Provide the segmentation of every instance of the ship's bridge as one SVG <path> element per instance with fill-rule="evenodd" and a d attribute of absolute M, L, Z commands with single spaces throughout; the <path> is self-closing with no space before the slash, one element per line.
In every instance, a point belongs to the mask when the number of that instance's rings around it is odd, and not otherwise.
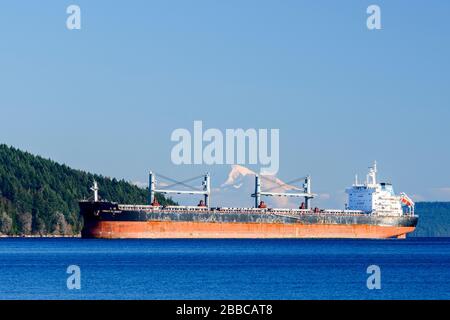
<path fill-rule="evenodd" d="M 346 191 L 348 195 L 348 202 L 347 209 L 352 210 L 360 210 L 369 214 L 390 215 L 398 216 L 403 214 L 402 205 L 402 196 L 396 196 L 392 184 L 388 183 L 378 183 L 376 175 L 377 171 L 376 162 L 374 166 L 369 168 L 369 172 L 367 176 L 366 181 L 364 184 L 359 183 L 356 176 L 355 182 L 352 187 L 347 189 Z M 410 206 L 410 213 L 412 210 L 413 205 Z"/>
<path fill-rule="evenodd" d="M 384 183 L 380 183 L 381 189 L 388 192 L 393 196 L 395 195 L 393 187 L 391 183 L 386 183 L 382 182 Z"/>

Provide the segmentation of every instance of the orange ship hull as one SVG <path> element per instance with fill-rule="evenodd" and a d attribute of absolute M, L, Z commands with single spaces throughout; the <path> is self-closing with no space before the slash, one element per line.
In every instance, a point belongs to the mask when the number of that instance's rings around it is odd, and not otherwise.
<path fill-rule="evenodd" d="M 90 223 L 83 231 L 83 237 L 94 238 L 105 238 L 109 239 L 122 238 L 148 238 L 152 239 L 171 238 L 362 238 L 371 239 L 394 238 L 405 238 L 407 233 L 414 231 L 415 227 L 411 226 L 391 226 L 365 225 L 355 224 L 351 225 L 319 224 L 295 224 L 273 223 L 248 223 L 230 222 L 226 223 L 206 222 L 184 221 L 96 221 Z"/>

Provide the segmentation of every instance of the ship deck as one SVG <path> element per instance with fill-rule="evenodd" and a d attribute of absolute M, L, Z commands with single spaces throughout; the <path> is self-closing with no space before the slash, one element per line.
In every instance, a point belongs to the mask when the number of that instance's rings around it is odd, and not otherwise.
<path fill-rule="evenodd" d="M 275 208 L 255 208 L 233 207 L 213 207 L 183 206 L 162 206 L 118 204 L 117 208 L 121 211 L 139 211 L 144 212 L 175 213 L 210 213 L 221 214 L 219 213 L 227 214 L 231 213 L 246 214 L 255 214 L 262 213 L 260 214 L 269 213 L 279 215 L 311 215 L 309 214 L 334 215 L 358 216 L 377 215 L 374 212 L 370 213 L 358 210 L 321 209 L 317 211 L 310 209 Z M 404 216 L 413 216 L 409 214 L 404 214 Z"/>

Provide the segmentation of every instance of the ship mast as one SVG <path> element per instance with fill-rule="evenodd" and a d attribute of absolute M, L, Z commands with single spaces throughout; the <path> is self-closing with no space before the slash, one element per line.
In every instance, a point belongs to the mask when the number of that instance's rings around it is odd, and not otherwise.
<path fill-rule="evenodd" d="M 305 179 L 304 187 L 305 195 L 304 199 L 305 201 L 305 207 L 306 209 L 310 209 L 311 205 L 311 200 L 313 199 L 313 195 L 311 193 L 311 177 L 308 175 Z"/>
<path fill-rule="evenodd" d="M 210 199 L 211 193 L 210 191 L 211 187 L 210 178 L 210 174 L 208 173 L 204 176 L 204 180 L 202 184 L 203 185 L 204 197 L 204 203 L 206 207 L 210 207 Z"/>
<path fill-rule="evenodd" d="M 94 192 L 94 202 L 98 202 L 99 198 L 98 193 L 98 189 L 99 191 L 98 185 L 96 180 L 94 180 L 93 185 L 90 189 L 91 190 Z"/>
<path fill-rule="evenodd" d="M 255 177 L 255 192 L 253 196 L 254 196 L 255 200 L 255 208 L 258 208 L 259 204 L 260 206 L 261 190 L 261 183 L 259 177 L 260 176 L 256 174 Z"/>
<path fill-rule="evenodd" d="M 374 161 L 374 165 L 371 167 L 369 167 L 369 172 L 366 179 L 366 184 L 369 185 L 376 185 L 377 183 L 376 175 L 377 173 L 377 163 L 378 162 Z"/>

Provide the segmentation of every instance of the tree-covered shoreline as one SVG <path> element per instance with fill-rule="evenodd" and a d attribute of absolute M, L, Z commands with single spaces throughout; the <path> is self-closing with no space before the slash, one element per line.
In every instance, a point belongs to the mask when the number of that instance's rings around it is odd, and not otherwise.
<path fill-rule="evenodd" d="M 416 213 L 419 217 L 419 221 L 416 230 L 410 235 L 416 237 L 450 237 L 450 202 L 417 202 L 415 209 Z"/>
<path fill-rule="evenodd" d="M 121 203 L 138 204 L 146 203 L 148 195 L 147 190 L 138 187 L 128 182 L 73 169 L 65 165 L 0 143 L 0 235 L 78 235 L 82 227 L 82 218 L 79 213 L 78 200 L 90 198 L 91 194 L 89 188 L 95 178 L 101 187 L 99 193 L 102 199 L 107 199 Z M 163 204 L 174 202 L 166 199 L 161 195 L 157 195 L 159 202 Z"/>

